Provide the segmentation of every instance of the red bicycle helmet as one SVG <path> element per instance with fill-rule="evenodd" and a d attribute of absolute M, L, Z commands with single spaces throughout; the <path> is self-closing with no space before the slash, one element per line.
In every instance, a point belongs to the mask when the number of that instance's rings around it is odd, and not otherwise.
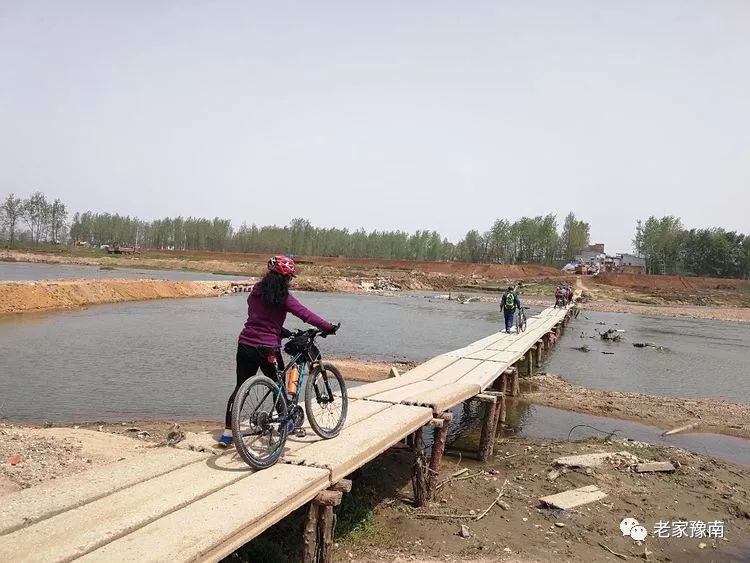
<path fill-rule="evenodd" d="M 277 255 L 270 258 L 268 262 L 268 270 L 276 272 L 280 274 L 294 277 L 295 273 L 295 264 L 294 260 L 286 256 L 281 255 Z"/>

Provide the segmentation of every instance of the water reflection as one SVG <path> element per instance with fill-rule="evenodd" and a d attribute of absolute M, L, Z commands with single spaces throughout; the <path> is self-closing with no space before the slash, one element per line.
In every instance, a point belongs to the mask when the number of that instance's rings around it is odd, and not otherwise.
<path fill-rule="evenodd" d="M 750 467 L 750 442 L 741 438 L 708 433 L 679 434 L 663 438 L 661 429 L 635 422 L 583 414 L 542 406 L 534 405 L 511 399 L 507 404 L 506 424 L 498 433 L 497 438 L 516 436 L 539 438 L 568 439 L 575 441 L 590 437 L 604 438 L 611 435 L 615 439 L 629 439 L 661 446 L 675 446 L 697 453 Z M 447 445 L 457 450 L 477 451 L 481 432 L 483 409 L 481 403 L 471 399 L 451 409 L 454 418 L 449 429 Z M 426 442 L 431 445 L 432 437 L 427 437 Z"/>

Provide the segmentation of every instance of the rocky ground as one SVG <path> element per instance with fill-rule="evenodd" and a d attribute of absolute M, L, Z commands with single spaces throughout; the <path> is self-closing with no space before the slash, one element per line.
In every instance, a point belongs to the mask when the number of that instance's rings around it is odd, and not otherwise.
<path fill-rule="evenodd" d="M 484 464 L 464 458 L 447 457 L 439 478 L 443 484 L 433 502 L 422 508 L 413 508 L 410 478 L 412 453 L 404 448 L 393 448 L 369 464 L 354 478 L 354 489 L 338 510 L 336 561 L 584 561 L 644 560 L 649 561 L 723 561 L 742 560 L 750 554 L 749 470 L 674 448 L 654 447 L 640 442 L 592 440 L 577 442 L 536 439 L 512 438 L 498 440 L 494 458 Z M 231 560 L 252 561 L 261 556 L 267 561 L 294 560 L 296 547 L 287 541 L 301 524 L 302 513 L 271 529 Z M 672 522 L 722 522 L 724 537 L 656 537 L 655 528 L 658 522 L 669 522 L 668 531 L 672 534 Z M 553 494 L 591 485 L 598 487 L 607 497 L 567 510 L 553 509 L 538 500 Z M 615 455 L 596 467 L 563 467 L 554 462 L 563 456 L 609 452 Z M 639 542 L 621 533 L 620 524 L 624 518 L 634 518 L 647 529 L 648 537 Z M 676 469 L 670 473 L 636 473 L 635 466 L 644 461 L 669 461 Z"/>

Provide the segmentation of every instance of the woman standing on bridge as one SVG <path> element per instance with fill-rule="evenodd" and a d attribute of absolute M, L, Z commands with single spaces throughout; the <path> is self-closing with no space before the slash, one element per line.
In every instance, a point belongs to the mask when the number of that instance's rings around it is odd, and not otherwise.
<path fill-rule="evenodd" d="M 239 338 L 236 360 L 236 386 L 228 401 L 225 419 L 225 430 L 219 441 L 220 446 L 226 447 L 232 443 L 231 420 L 232 407 L 237 390 L 245 381 L 256 374 L 259 369 L 274 382 L 277 378 L 276 365 L 268 360 L 274 358 L 279 352 L 282 337 L 289 333 L 283 327 L 287 312 L 327 333 L 335 332 L 336 326 L 318 316 L 300 303 L 296 298 L 289 294 L 289 285 L 295 274 L 295 261 L 287 256 L 274 256 L 268 262 L 268 272 L 261 281 L 254 286 L 248 298 L 248 317 Z"/>

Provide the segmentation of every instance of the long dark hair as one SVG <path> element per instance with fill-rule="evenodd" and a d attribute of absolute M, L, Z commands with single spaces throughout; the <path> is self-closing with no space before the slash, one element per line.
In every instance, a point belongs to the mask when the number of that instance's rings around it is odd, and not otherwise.
<path fill-rule="evenodd" d="M 289 294 L 289 277 L 270 270 L 259 283 L 262 295 L 263 302 L 268 306 L 276 306 L 285 304 Z"/>

